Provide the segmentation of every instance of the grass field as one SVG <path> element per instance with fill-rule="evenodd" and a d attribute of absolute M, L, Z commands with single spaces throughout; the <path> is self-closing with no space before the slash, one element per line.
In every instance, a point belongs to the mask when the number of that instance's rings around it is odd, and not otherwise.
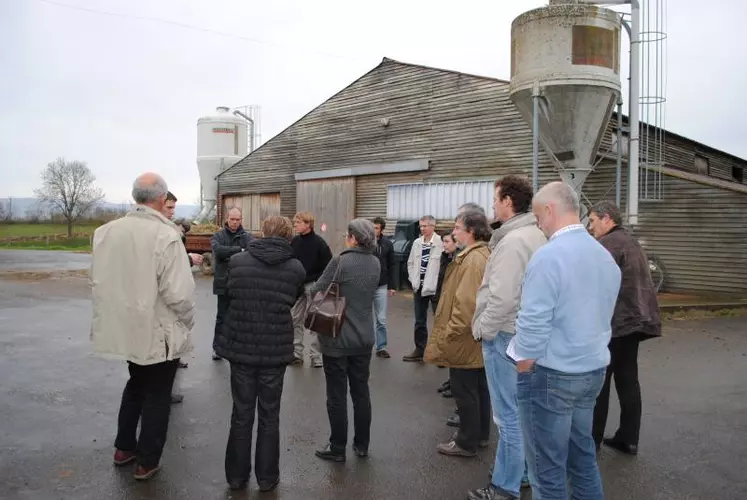
<path fill-rule="evenodd" d="M 0 248 L 25 249 L 61 250 L 76 251 L 90 251 L 90 236 L 99 224 L 81 224 L 74 226 L 72 239 L 67 239 L 67 224 L 58 224 L 0 223 Z"/>

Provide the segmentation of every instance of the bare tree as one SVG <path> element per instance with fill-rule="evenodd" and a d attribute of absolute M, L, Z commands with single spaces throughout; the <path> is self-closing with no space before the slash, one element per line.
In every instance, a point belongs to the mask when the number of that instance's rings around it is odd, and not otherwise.
<path fill-rule="evenodd" d="M 73 161 L 67 162 L 64 158 L 59 158 L 53 162 L 48 164 L 42 174 L 43 187 L 34 191 L 39 201 L 47 204 L 60 214 L 67 221 L 68 231 L 68 238 L 72 237 L 73 223 L 102 200 L 104 196 L 103 191 L 94 185 L 95 177 L 88 167 L 84 162 Z"/>
<path fill-rule="evenodd" d="M 6 220 L 6 212 L 5 203 L 4 201 L 0 201 L 0 220 Z"/>

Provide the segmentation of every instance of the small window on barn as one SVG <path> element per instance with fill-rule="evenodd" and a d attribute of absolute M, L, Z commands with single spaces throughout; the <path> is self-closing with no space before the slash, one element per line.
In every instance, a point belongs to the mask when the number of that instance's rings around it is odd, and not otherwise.
<path fill-rule="evenodd" d="M 733 166 L 731 170 L 732 170 L 732 179 L 737 182 L 742 183 L 743 183 L 744 176 L 744 172 L 743 168 L 737 166 Z"/>
<path fill-rule="evenodd" d="M 474 202 L 480 205 L 487 213 L 492 215 L 494 181 L 486 181 L 477 180 L 471 181 L 444 182 L 440 183 L 394 184 L 387 186 L 387 219 L 407 219 L 416 220 L 426 214 L 434 216 L 437 220 L 453 220 L 462 204 L 469 202 Z"/>
<path fill-rule="evenodd" d="M 709 159 L 696 153 L 694 163 L 695 171 L 700 174 L 709 175 L 710 169 Z"/>
<path fill-rule="evenodd" d="M 623 131 L 621 135 L 622 157 L 628 157 L 629 151 L 629 137 L 627 131 Z M 617 154 L 618 149 L 618 142 L 617 133 L 613 132 L 611 139 L 611 145 L 610 149 L 611 153 Z"/>

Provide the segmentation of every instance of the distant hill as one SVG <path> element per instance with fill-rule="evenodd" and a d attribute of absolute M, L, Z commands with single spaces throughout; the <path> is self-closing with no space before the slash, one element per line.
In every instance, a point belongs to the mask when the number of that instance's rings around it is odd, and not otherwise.
<path fill-rule="evenodd" d="M 17 198 L 0 198 L 0 212 L 4 215 L 10 213 L 12 219 L 17 220 L 27 219 L 37 214 L 41 216 L 48 216 L 49 212 L 42 207 L 40 209 L 38 200 L 34 198 Z M 176 211 L 176 218 L 186 218 L 190 219 L 196 215 L 200 206 L 185 204 L 177 204 Z M 102 209 L 111 210 L 127 210 L 130 205 L 123 203 L 117 203 L 105 202 L 100 205 Z"/>

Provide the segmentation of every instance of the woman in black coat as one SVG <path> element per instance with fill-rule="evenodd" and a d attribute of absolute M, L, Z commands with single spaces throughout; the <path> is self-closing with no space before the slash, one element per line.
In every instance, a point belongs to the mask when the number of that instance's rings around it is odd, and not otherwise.
<path fill-rule="evenodd" d="M 252 240 L 245 249 L 229 258 L 226 284 L 229 303 L 223 327 L 216 339 L 215 350 L 218 355 L 230 362 L 233 410 L 225 460 L 226 478 L 231 489 L 245 489 L 251 472 L 252 430 L 256 406 L 258 420 L 255 459 L 255 473 L 261 491 L 272 491 L 279 483 L 279 412 L 286 366 L 293 361 L 293 341 L 294 333 L 291 309 L 302 291 L 305 274 L 303 266 L 295 257 L 289 242 L 293 234 L 293 225 L 286 217 L 272 216 L 262 222 L 262 238 Z"/>

